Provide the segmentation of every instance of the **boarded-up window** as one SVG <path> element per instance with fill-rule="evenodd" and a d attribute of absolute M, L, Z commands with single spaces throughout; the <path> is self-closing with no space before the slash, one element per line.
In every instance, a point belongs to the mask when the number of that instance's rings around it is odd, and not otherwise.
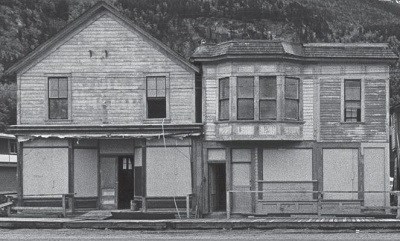
<path fill-rule="evenodd" d="M 323 149 L 323 192 L 325 190 L 324 199 L 358 199 L 358 149 Z M 342 193 L 337 193 L 337 191 L 344 192 Z"/>
<path fill-rule="evenodd" d="M 254 77 L 238 77 L 237 80 L 237 119 L 240 120 L 253 120 L 254 118 Z"/>
<path fill-rule="evenodd" d="M 359 80 L 345 80 L 345 91 L 344 89 L 345 103 L 344 118 L 345 122 L 360 122 L 361 120 L 361 80 L 357 79 Z"/>
<path fill-rule="evenodd" d="M 166 77 L 161 76 L 163 77 L 147 77 L 147 117 L 150 118 L 166 118 Z"/>
<path fill-rule="evenodd" d="M 219 120 L 228 120 L 229 118 L 229 78 L 223 78 L 219 80 Z"/>
<path fill-rule="evenodd" d="M 68 78 L 64 77 L 52 77 L 48 79 L 48 97 L 49 115 L 49 119 L 68 119 Z"/>
<path fill-rule="evenodd" d="M 182 197 L 192 193 L 191 182 L 192 181 L 191 174 L 190 147 L 148 147 L 146 150 L 146 180 L 147 196 L 152 197 L 167 197 L 180 196 Z"/>
<path fill-rule="evenodd" d="M 298 120 L 299 118 L 299 80 L 300 79 L 287 77 L 286 79 L 285 77 L 285 118 L 288 119 L 293 119 Z"/>
<path fill-rule="evenodd" d="M 259 92 L 260 90 L 259 99 L 260 118 L 261 120 L 266 119 L 276 119 L 277 115 L 277 106 L 276 102 L 277 94 L 277 86 L 276 77 L 274 76 L 261 76 L 259 79 Z"/>

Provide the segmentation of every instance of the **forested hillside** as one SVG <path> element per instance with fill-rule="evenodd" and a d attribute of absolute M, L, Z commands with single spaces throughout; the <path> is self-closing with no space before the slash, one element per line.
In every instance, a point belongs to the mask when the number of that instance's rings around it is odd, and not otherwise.
<path fill-rule="evenodd" d="M 207 0 L 105 0 L 111 5 L 115 6 L 122 13 L 184 57 L 188 58 L 202 40 L 209 42 L 218 42 L 234 39 L 265 39 L 270 34 L 279 39 L 304 42 L 389 42 L 392 48 L 398 53 L 400 52 L 400 5 L 394 1 L 364 0 Z M 3 84 L 0 88 L 0 131 L 7 124 L 15 122 L 15 77 L 2 75 L 3 71 L 56 33 L 67 24 L 72 21 L 98 1 L 94 0 L 0 0 L 0 79 Z M 392 69 L 392 104 L 400 103 L 400 77 L 398 64 Z"/>

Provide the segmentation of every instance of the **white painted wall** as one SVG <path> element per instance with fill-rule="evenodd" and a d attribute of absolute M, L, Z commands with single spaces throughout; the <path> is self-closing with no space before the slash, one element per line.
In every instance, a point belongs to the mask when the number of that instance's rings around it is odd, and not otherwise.
<path fill-rule="evenodd" d="M 191 182 L 190 147 L 148 147 L 146 151 L 146 178 L 147 196 L 159 197 L 176 196 L 185 196 L 192 193 Z"/>
<path fill-rule="evenodd" d="M 97 166 L 98 160 L 97 153 L 97 149 L 74 149 L 74 192 L 76 193 L 76 197 L 97 197 Z"/>
<path fill-rule="evenodd" d="M 68 192 L 68 148 L 24 148 L 23 167 L 23 191 L 24 195 L 51 194 L 60 194 Z"/>
<path fill-rule="evenodd" d="M 358 149 L 323 149 L 323 191 L 358 191 Z M 324 195 L 324 199 L 358 199 L 357 193 L 352 194 L 352 193 L 327 193 Z"/>

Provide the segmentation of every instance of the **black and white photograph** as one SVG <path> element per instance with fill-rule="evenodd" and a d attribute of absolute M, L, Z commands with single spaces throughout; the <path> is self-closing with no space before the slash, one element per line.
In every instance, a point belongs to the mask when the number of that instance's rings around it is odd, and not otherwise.
<path fill-rule="evenodd" d="M 0 240 L 392 240 L 400 239 L 400 0 L 0 0 Z"/>

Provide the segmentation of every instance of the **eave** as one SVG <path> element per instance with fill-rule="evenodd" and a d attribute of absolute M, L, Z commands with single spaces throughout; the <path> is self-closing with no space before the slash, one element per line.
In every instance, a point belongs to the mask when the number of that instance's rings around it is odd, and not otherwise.
<path fill-rule="evenodd" d="M 163 125 L 159 124 L 129 125 L 111 125 L 105 125 L 14 125 L 9 127 L 7 131 L 17 136 L 39 136 L 43 135 L 54 136 L 62 136 L 66 137 L 71 136 L 77 136 L 82 135 L 93 136 L 100 135 L 104 137 L 110 136 L 119 137 L 138 137 L 170 135 L 202 135 L 203 131 L 203 124 L 167 124 Z"/>
<path fill-rule="evenodd" d="M 60 42 L 64 39 L 73 34 L 76 29 L 96 16 L 104 12 L 110 13 L 124 23 L 130 28 L 138 32 L 161 50 L 172 58 L 176 60 L 186 67 L 198 73 L 199 72 L 199 68 L 193 65 L 188 61 L 176 53 L 171 49 L 160 41 L 141 28 L 132 21 L 120 13 L 113 7 L 102 1 L 100 1 L 72 22 L 68 24 L 56 34 L 56 35 L 37 47 L 23 58 L 4 72 L 4 75 L 8 76 L 22 72 L 29 67 L 37 60 L 49 53 L 53 49 L 57 48 Z"/>
<path fill-rule="evenodd" d="M 292 55 L 273 55 L 259 54 L 255 55 L 253 54 L 249 55 L 235 54 L 226 54 L 228 55 L 223 55 L 208 57 L 192 57 L 191 60 L 193 63 L 204 62 L 217 62 L 229 60 L 258 60 L 281 61 L 292 61 L 306 63 L 319 63 L 324 62 L 324 63 L 328 62 L 332 63 L 333 62 L 347 62 L 370 63 L 385 63 L 394 64 L 400 58 L 378 58 L 356 57 L 308 57 Z"/>

